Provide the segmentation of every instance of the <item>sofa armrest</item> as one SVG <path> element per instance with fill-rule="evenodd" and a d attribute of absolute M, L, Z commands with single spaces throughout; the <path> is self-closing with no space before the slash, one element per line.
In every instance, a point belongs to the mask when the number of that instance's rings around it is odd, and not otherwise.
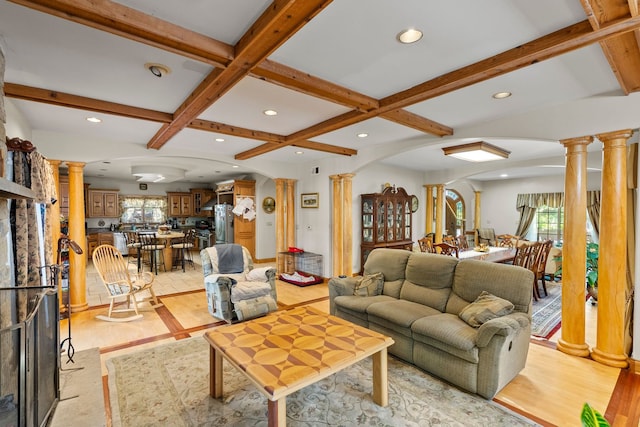
<path fill-rule="evenodd" d="M 357 284 L 361 279 L 361 276 L 357 276 L 353 277 L 334 277 L 330 279 L 328 283 L 330 302 L 330 314 L 335 315 L 335 304 L 334 299 L 338 296 L 350 295 L 354 295 L 354 291 Z"/>
<path fill-rule="evenodd" d="M 530 323 L 530 319 L 528 315 L 523 313 L 512 313 L 508 315 L 496 318 L 488 321 L 479 327 L 476 342 L 477 346 L 481 348 L 486 347 L 494 336 L 497 335 L 508 336 L 515 333 L 521 329 L 527 327 Z"/>

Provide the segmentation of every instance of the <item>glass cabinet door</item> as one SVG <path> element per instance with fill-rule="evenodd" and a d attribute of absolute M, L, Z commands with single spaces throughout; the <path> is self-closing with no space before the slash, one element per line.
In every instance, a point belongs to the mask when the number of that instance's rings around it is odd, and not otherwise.
<path fill-rule="evenodd" d="M 378 203 L 377 213 L 376 236 L 378 242 L 384 242 L 386 237 L 385 234 L 385 217 L 386 219 L 385 210 L 385 205 L 383 200 L 380 200 Z"/>
<path fill-rule="evenodd" d="M 363 242 L 369 243 L 373 242 L 374 211 L 372 199 L 367 198 L 362 200 L 362 238 Z"/>
<path fill-rule="evenodd" d="M 387 210 L 386 214 L 387 220 L 387 241 L 391 241 L 395 240 L 394 237 L 394 206 L 392 201 L 388 201 L 387 206 Z"/>
<path fill-rule="evenodd" d="M 412 225 L 411 220 L 411 213 L 412 215 L 411 209 L 409 205 L 409 202 L 406 202 L 405 205 L 404 210 L 405 220 L 404 224 L 405 232 L 404 239 L 409 240 L 412 238 L 411 233 L 411 229 Z"/>

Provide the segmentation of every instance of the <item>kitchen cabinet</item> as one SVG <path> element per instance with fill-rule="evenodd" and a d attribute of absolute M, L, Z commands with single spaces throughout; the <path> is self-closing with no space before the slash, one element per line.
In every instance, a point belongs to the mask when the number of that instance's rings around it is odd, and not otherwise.
<path fill-rule="evenodd" d="M 104 190 L 90 189 L 87 191 L 88 199 L 86 217 L 110 217 L 115 218 L 119 217 L 118 192 L 117 190 Z"/>
<path fill-rule="evenodd" d="M 413 244 L 412 237 L 412 196 L 407 194 L 403 188 L 387 187 L 380 193 L 361 194 L 361 270 L 369 253 L 375 248 L 412 249 Z"/>
<path fill-rule="evenodd" d="M 99 246 L 105 244 L 114 245 L 114 237 L 113 233 L 109 232 L 100 232 L 98 233 L 91 233 L 87 235 L 87 257 L 89 260 L 92 256 L 94 250 Z"/>
<path fill-rule="evenodd" d="M 213 214 L 211 210 L 202 210 L 202 206 L 208 201 L 215 197 L 215 193 L 212 189 L 200 188 L 195 188 L 190 190 L 192 195 L 193 203 L 193 216 L 202 217 L 209 217 Z"/>
<path fill-rule="evenodd" d="M 191 193 L 183 192 L 167 192 L 169 211 L 169 217 L 186 217 L 193 216 L 193 198 Z"/>

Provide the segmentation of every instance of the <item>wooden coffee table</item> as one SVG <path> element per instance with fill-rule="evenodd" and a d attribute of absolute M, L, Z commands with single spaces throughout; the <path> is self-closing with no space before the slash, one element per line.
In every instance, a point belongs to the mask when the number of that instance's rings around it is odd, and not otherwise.
<path fill-rule="evenodd" d="M 276 312 L 260 318 L 237 324 L 222 326 L 205 334 L 205 338 L 210 344 L 210 395 L 215 398 L 223 397 L 223 358 L 245 375 L 268 399 L 268 426 L 286 426 L 286 396 L 339 371 L 371 355 L 373 362 L 373 402 L 384 407 L 388 404 L 387 365 L 387 348 L 395 342 L 391 338 L 310 307 L 299 307 L 288 311 Z"/>

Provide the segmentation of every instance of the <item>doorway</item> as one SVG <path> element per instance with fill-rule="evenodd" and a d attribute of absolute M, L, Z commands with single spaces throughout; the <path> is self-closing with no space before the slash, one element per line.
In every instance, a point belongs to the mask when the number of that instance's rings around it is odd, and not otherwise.
<path fill-rule="evenodd" d="M 447 189 L 445 192 L 446 199 L 445 220 L 445 234 L 454 236 L 463 235 L 465 234 L 465 205 L 464 200 L 460 194 L 456 191 Z"/>

